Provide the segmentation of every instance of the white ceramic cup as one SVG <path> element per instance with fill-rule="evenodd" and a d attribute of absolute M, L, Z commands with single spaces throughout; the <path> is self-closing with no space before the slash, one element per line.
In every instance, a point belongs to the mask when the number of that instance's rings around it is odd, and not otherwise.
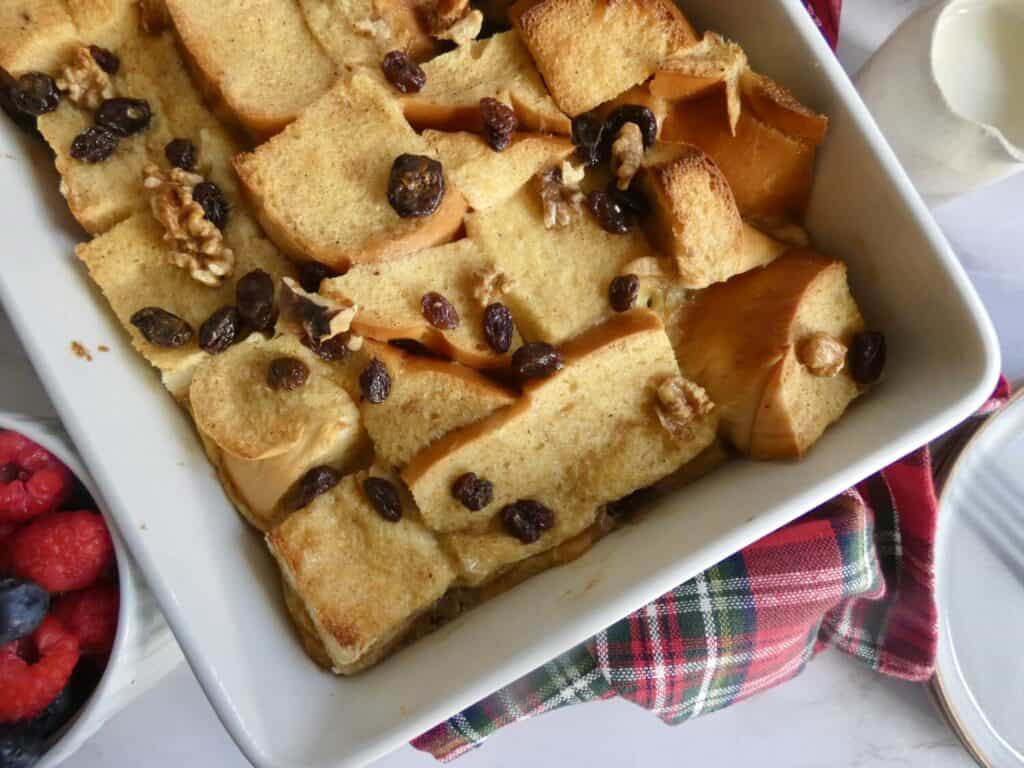
<path fill-rule="evenodd" d="M 100 681 L 88 700 L 75 715 L 35 768 L 52 768 L 72 754 L 110 718 L 159 681 L 184 659 L 155 601 L 105 511 L 97 491 L 56 419 L 37 419 L 0 411 L 0 430 L 13 430 L 40 444 L 68 466 L 97 502 L 111 531 L 118 570 L 120 605 L 117 631 L 111 655 Z"/>
<path fill-rule="evenodd" d="M 969 191 L 1024 170 L 1024 0 L 946 0 L 924 8 L 901 25 L 865 65 L 855 79 L 858 90 L 919 191 L 931 205 L 939 205 Z"/>

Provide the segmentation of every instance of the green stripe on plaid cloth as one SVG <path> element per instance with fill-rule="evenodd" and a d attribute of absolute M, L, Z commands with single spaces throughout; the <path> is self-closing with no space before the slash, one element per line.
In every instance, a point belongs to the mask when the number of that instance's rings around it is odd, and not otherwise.
<path fill-rule="evenodd" d="M 888 675 L 921 682 L 932 675 L 937 635 L 932 549 L 937 509 L 929 450 L 920 449 L 797 521 L 737 553 L 568 652 L 419 737 L 412 745 L 444 761 L 454 760 L 506 725 L 566 706 L 618 695 L 650 710 L 672 725 L 728 706 L 797 676 L 816 652 L 831 644 Z M 978 415 L 988 415 L 1008 400 L 1010 391 L 1005 379 Z"/>

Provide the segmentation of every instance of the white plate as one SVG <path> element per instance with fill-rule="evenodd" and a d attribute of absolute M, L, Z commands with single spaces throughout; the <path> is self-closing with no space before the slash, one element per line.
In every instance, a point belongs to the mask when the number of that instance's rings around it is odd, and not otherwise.
<path fill-rule="evenodd" d="M 981 429 L 957 461 L 945 485 L 941 499 L 936 561 L 940 632 L 935 686 L 942 704 L 955 729 L 981 764 L 995 768 L 1024 767 L 1024 666 L 1021 662 L 1021 650 L 1024 646 L 1024 396 L 1020 396 Z"/>
<path fill-rule="evenodd" d="M 658 514 L 607 539 L 577 562 L 534 579 L 353 680 L 335 680 L 307 661 L 288 622 L 273 567 L 260 540 L 229 507 L 186 418 L 135 353 L 70 252 L 74 235 L 45 158 L 5 122 L 0 127 L 0 230 L 3 234 L 2 298 L 28 352 L 158 598 L 178 640 L 224 724 L 249 758 L 261 767 L 351 765 L 367 762 L 544 662 L 722 558 L 780 526 L 965 419 L 989 395 L 997 377 L 1000 356 L 991 325 L 950 248 L 888 149 L 848 80 L 798 0 L 762 0 L 754 4 L 691 0 L 685 6 L 697 24 L 716 28 L 745 44 L 753 62 L 833 118 L 832 133 L 820 156 L 820 173 L 808 220 L 821 248 L 849 260 L 854 289 L 873 325 L 888 332 L 891 361 L 885 382 L 849 414 L 801 464 L 734 464 L 663 504 Z M 70 340 L 113 348 L 89 364 L 69 354 Z"/>

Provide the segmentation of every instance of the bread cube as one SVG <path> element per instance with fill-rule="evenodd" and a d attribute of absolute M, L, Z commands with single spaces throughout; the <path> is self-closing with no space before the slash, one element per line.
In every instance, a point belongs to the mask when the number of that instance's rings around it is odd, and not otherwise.
<path fill-rule="evenodd" d="M 795 458 L 805 453 L 861 392 L 845 366 L 845 351 L 855 334 L 863 330 L 864 322 L 848 287 L 845 264 L 806 250 L 793 250 L 768 265 L 713 286 L 698 295 L 687 313 L 677 355 L 684 374 L 705 387 L 718 408 L 724 434 L 737 449 L 756 459 Z M 805 344 L 822 342 L 833 359 L 821 370 L 807 354 Z"/>
<path fill-rule="evenodd" d="M 824 142 L 830 121 L 827 116 L 816 112 L 802 104 L 792 93 L 776 82 L 766 76 L 747 70 L 743 75 L 740 82 L 745 107 L 751 110 L 758 119 L 788 136 L 809 142 L 817 146 Z"/>
<path fill-rule="evenodd" d="M 416 60 L 428 59 L 435 51 L 437 43 L 430 37 L 423 21 L 423 7 L 426 3 L 415 0 L 297 0 L 312 33 L 329 56 L 338 66 L 353 67 L 359 65 L 377 68 L 385 54 L 393 50 L 403 50 Z"/>
<path fill-rule="evenodd" d="M 520 0 L 511 8 L 510 15 L 534 59 L 558 106 L 571 117 L 592 109 L 647 79 L 666 56 L 697 41 L 693 29 L 672 0 L 620 0 L 616 2 L 601 0 Z"/>
<path fill-rule="evenodd" d="M 453 567 L 433 534 L 418 520 L 415 508 L 398 479 L 390 478 L 403 496 L 403 518 L 397 522 L 386 521 L 367 500 L 364 490 L 366 471 L 344 478 L 340 484 L 291 516 L 267 534 L 266 541 L 281 570 L 285 582 L 299 599 L 291 601 L 292 609 L 302 606 L 336 673 L 351 674 L 375 663 L 397 644 L 416 619 L 442 597 L 456 577 Z M 305 620 L 299 615 L 300 630 Z"/>
<path fill-rule="evenodd" d="M 15 77 L 34 71 L 55 75 L 60 67 L 66 62 L 79 42 L 78 32 L 64 2 L 60 0 L 5 0 L 0 5 L 0 68 Z"/>
<path fill-rule="evenodd" d="M 357 263 L 372 263 L 405 256 L 427 247 L 450 240 L 461 227 L 466 205 L 461 193 L 448 180 L 442 202 L 431 216 L 402 219 L 388 202 L 388 181 L 394 159 L 401 154 L 427 155 L 430 151 L 426 141 L 407 124 L 397 102 L 373 77 L 361 73 L 337 85 L 304 112 L 296 122 L 251 153 L 240 155 L 234 163 L 240 178 L 255 204 L 267 234 L 286 252 L 304 261 L 313 258 L 340 272 Z"/>

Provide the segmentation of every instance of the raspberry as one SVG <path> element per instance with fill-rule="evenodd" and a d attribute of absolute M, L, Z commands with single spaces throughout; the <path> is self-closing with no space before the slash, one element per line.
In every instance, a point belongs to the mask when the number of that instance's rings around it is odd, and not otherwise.
<path fill-rule="evenodd" d="M 117 587 L 113 585 L 103 584 L 59 598 L 51 612 L 77 639 L 82 654 L 105 660 L 109 656 L 114 640 L 118 622 L 119 596 Z"/>
<path fill-rule="evenodd" d="M 86 511 L 66 511 L 51 514 L 30 523 L 14 534 L 11 546 L 11 570 L 17 576 L 35 581 L 51 593 L 77 590 L 90 586 L 113 560 L 113 544 L 103 520 L 98 514 Z"/>
<path fill-rule="evenodd" d="M 20 434 L 9 431 L 0 432 L 0 521 L 20 522 L 56 509 L 67 500 L 73 489 L 73 477 L 69 469 L 55 457 L 43 448 Z"/>
<path fill-rule="evenodd" d="M 17 655 L 18 643 L 13 643 L 0 647 L 0 723 L 9 723 L 33 717 L 44 711 L 49 704 L 54 701 L 67 684 L 79 659 L 78 641 L 53 616 L 48 616 L 31 637 L 31 645 L 38 659 L 32 664 Z"/>

